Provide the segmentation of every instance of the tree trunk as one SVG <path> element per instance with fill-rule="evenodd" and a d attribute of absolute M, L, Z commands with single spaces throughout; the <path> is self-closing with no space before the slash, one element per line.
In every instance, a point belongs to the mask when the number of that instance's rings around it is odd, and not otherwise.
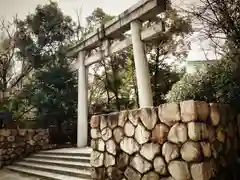
<path fill-rule="evenodd" d="M 108 76 L 108 75 L 106 67 L 105 61 L 102 61 L 103 63 L 104 70 L 106 81 L 104 84 L 105 84 L 105 88 L 107 95 L 107 105 L 111 105 L 110 104 L 111 99 L 110 101 L 110 95 L 109 91 L 107 87 L 108 81 L 109 83 Z"/>
<path fill-rule="evenodd" d="M 118 111 L 122 110 L 121 109 L 121 107 L 118 95 L 118 90 L 116 90 L 114 94 L 115 94 L 116 102 L 116 106 Z"/>
<path fill-rule="evenodd" d="M 114 92 L 114 94 L 116 101 L 116 106 L 118 111 L 122 110 L 121 109 L 121 107 L 118 95 L 119 95 L 119 93 L 118 90 L 119 92 L 118 86 L 117 88 L 115 81 L 116 83 L 117 75 L 117 71 L 118 73 L 116 66 L 115 68 L 113 61 L 115 60 L 111 58 L 110 57 L 110 62 L 113 75 Z"/>
<path fill-rule="evenodd" d="M 132 78 L 134 89 L 135 94 L 136 98 L 137 107 L 139 108 L 140 107 L 139 104 L 139 97 L 137 85 L 136 78 L 136 76 L 132 76 Z M 135 59 L 131 58 L 131 66 L 132 72 L 135 72 L 135 67 L 134 60 Z"/>
<path fill-rule="evenodd" d="M 158 77 L 159 69 L 158 65 L 159 67 L 159 59 L 160 53 L 160 49 L 158 46 L 156 49 L 155 65 L 154 79 L 153 86 L 153 96 L 154 98 L 152 99 L 156 99 L 157 93 Z M 154 100 L 154 106 L 157 106 L 157 101 Z"/>

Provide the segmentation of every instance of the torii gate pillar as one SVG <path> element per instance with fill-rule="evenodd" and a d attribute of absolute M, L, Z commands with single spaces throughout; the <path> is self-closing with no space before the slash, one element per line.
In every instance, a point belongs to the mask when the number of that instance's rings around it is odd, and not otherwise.
<path fill-rule="evenodd" d="M 77 147 L 84 147 L 87 145 L 88 135 L 88 87 L 87 82 L 88 84 L 87 77 L 88 79 L 87 70 L 89 68 L 85 67 L 84 61 L 85 63 L 85 53 L 84 51 L 80 51 L 78 54 L 79 69 L 78 70 L 78 115 L 77 120 Z"/>
<path fill-rule="evenodd" d="M 149 71 L 148 64 L 145 52 L 144 44 L 141 39 L 141 22 L 137 20 L 131 22 L 131 28 L 132 40 L 134 57 L 136 76 L 138 89 L 140 106 L 141 108 L 153 106 L 152 93 L 150 81 L 150 76 Z"/>
<path fill-rule="evenodd" d="M 87 71 L 89 66 L 115 53 L 117 53 L 133 44 L 133 49 L 136 73 L 137 84 L 138 88 L 140 104 L 140 108 L 152 106 L 153 104 L 148 64 L 145 52 L 144 43 L 151 42 L 152 39 L 157 40 L 159 32 L 162 32 L 162 24 L 156 24 L 143 30 L 140 28 L 142 27 L 140 20 L 143 22 L 156 17 L 161 12 L 165 11 L 166 7 L 166 0 L 140 0 L 140 1 L 128 9 L 118 16 L 97 29 L 98 30 L 89 35 L 82 41 L 68 50 L 67 56 L 72 57 L 78 54 L 78 94 L 78 121 L 77 144 L 78 147 L 83 147 L 87 145 L 88 135 L 88 101 Z M 116 39 L 120 41 L 115 44 L 109 45 L 109 48 L 98 51 L 93 55 L 89 57 L 85 56 L 85 52 L 87 52 L 97 48 L 109 39 Z M 131 32 L 132 38 L 125 37 L 122 41 L 121 39 L 122 35 L 130 29 L 131 27 Z"/>

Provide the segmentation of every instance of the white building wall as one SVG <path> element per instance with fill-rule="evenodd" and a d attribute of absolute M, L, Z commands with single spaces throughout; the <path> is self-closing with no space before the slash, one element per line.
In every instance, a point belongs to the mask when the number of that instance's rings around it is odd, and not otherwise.
<path fill-rule="evenodd" d="M 197 61 L 186 61 L 186 73 L 193 74 L 191 73 L 195 73 L 200 70 L 204 70 L 208 65 L 214 64 L 218 62 L 218 60 L 201 60 Z"/>

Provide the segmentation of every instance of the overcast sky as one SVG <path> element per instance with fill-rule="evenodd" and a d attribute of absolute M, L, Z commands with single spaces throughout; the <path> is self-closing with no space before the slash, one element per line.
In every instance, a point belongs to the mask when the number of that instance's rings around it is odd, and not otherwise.
<path fill-rule="evenodd" d="M 86 16 L 90 15 L 93 10 L 98 7 L 102 8 L 104 11 L 112 15 L 117 15 L 121 13 L 125 10 L 130 7 L 138 1 L 139 0 L 54 0 L 57 1 L 60 7 L 65 14 L 70 15 L 75 21 L 77 17 L 76 12 L 82 9 L 81 19 L 82 18 L 83 20 Z M 13 16 L 17 14 L 19 18 L 23 18 L 29 13 L 34 11 L 35 7 L 39 4 L 44 4 L 48 2 L 48 0 L 0 0 L 0 18 L 3 18 L 7 20 L 11 20 Z M 198 60 L 205 59 L 205 57 L 204 53 L 201 53 L 202 49 L 203 48 L 201 44 L 193 42 L 192 49 L 192 50 L 189 55 L 188 59 L 191 60 Z M 197 1 L 195 0 L 186 0 L 186 2 L 193 1 Z"/>
<path fill-rule="evenodd" d="M 113 0 L 54 0 L 57 1 L 60 7 L 65 14 L 69 15 L 74 19 L 76 19 L 76 11 L 82 9 L 82 16 L 83 18 L 91 14 L 91 13 L 95 8 L 99 7 L 103 8 L 105 12 L 115 15 L 119 14 L 129 7 L 136 3 L 139 0 L 117 0 L 119 1 Z M 20 18 L 24 18 L 28 13 L 34 11 L 34 8 L 39 4 L 44 4 L 48 2 L 48 0 L 0 0 L 0 17 L 7 19 L 10 19 L 17 14 Z"/>

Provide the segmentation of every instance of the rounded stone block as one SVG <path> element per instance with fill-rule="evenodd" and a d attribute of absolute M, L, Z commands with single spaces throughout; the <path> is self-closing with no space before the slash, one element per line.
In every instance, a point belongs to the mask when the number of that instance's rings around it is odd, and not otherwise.
<path fill-rule="evenodd" d="M 176 123 L 178 124 L 173 125 L 170 130 L 168 134 L 168 138 L 167 136 L 168 141 L 170 141 L 176 144 L 180 144 L 186 142 L 188 138 L 187 133 L 187 128 L 185 124 L 181 123 Z"/>
<path fill-rule="evenodd" d="M 168 164 L 171 160 L 173 160 L 179 157 L 180 156 L 180 152 L 178 151 L 180 151 L 178 145 L 168 142 L 164 143 L 164 144 L 162 148 L 162 153 L 165 158 L 165 160 Z"/>
<path fill-rule="evenodd" d="M 100 174 L 104 174 L 104 172 L 99 173 L 99 170 L 104 168 L 92 168 L 91 171 L 91 177 L 92 179 L 96 179 L 100 178 L 98 179 L 103 178 L 98 175 Z"/>
<path fill-rule="evenodd" d="M 130 165 L 135 169 L 142 174 L 148 171 L 152 168 L 152 166 L 148 161 L 143 158 L 138 154 L 136 154 L 134 158 L 131 160 Z"/>
<path fill-rule="evenodd" d="M 140 117 L 141 111 L 140 109 L 137 109 L 129 111 L 128 118 L 133 125 L 136 126 L 138 125 Z"/>
<path fill-rule="evenodd" d="M 100 133 L 99 129 L 91 129 L 91 135 L 92 139 L 96 139 L 101 137 L 101 133 Z"/>
<path fill-rule="evenodd" d="M 124 173 L 125 177 L 129 180 L 141 180 L 141 174 L 132 168 L 131 167 L 127 167 Z"/>
<path fill-rule="evenodd" d="M 140 149 L 139 145 L 138 144 L 133 138 L 129 138 L 125 137 L 120 143 L 120 146 L 121 150 L 122 150 L 128 154 L 131 155 L 134 153 L 139 151 Z"/>
<path fill-rule="evenodd" d="M 216 131 L 216 139 L 220 142 L 224 143 L 225 141 L 225 136 L 226 138 L 225 132 L 223 128 L 218 127 Z"/>
<path fill-rule="evenodd" d="M 152 107 L 153 108 L 145 108 L 141 109 L 140 117 L 141 121 L 146 128 L 146 129 L 151 130 L 154 128 L 158 120 L 158 118 L 157 114 L 156 109 Z"/>
<path fill-rule="evenodd" d="M 155 128 L 154 128 L 152 132 L 152 136 L 151 138 L 153 142 L 156 142 L 160 144 L 164 144 L 167 139 L 168 134 L 169 130 L 168 126 L 167 126 L 164 124 L 157 124 Z"/>
<path fill-rule="evenodd" d="M 196 120 L 203 121 L 207 121 L 209 116 L 210 112 L 209 104 L 203 101 L 199 101 L 189 100 L 188 101 L 184 101 L 180 103 L 181 113 L 181 118 L 183 122 L 198 121 Z"/>
<path fill-rule="evenodd" d="M 115 128 L 113 132 L 114 138 L 117 144 L 118 142 L 118 145 L 124 136 L 124 133 L 122 128 L 120 127 L 116 127 L 118 128 Z"/>
<path fill-rule="evenodd" d="M 96 115 L 93 115 L 91 118 L 90 122 L 91 128 L 98 128 L 100 124 L 100 116 Z"/>
<path fill-rule="evenodd" d="M 169 172 L 174 179 L 179 180 L 190 180 L 191 178 L 191 176 L 188 168 L 188 164 L 186 162 L 182 161 L 171 161 L 168 166 L 168 168 Z"/>
<path fill-rule="evenodd" d="M 181 115 L 181 120 L 184 122 L 196 121 L 198 117 L 197 116 L 197 109 L 195 103 L 195 101 L 191 100 L 187 100 L 189 101 L 184 101 L 180 103 Z"/>
<path fill-rule="evenodd" d="M 107 152 L 111 154 L 116 155 L 116 145 L 114 141 L 115 140 L 108 140 L 106 143 L 106 148 Z"/>
<path fill-rule="evenodd" d="M 175 124 L 175 123 L 180 121 L 181 120 L 180 115 L 180 109 L 178 104 L 176 103 L 166 103 L 168 104 L 163 104 L 159 106 L 158 111 L 159 118 L 161 122 L 169 126 L 171 126 Z"/>
<path fill-rule="evenodd" d="M 103 166 L 104 160 L 104 154 L 100 152 L 96 151 L 93 151 L 91 154 L 91 161 L 90 162 L 92 163 L 90 163 L 92 167 L 99 167 Z"/>
<path fill-rule="evenodd" d="M 17 137 L 13 136 L 8 136 L 7 139 L 7 141 L 11 143 L 15 142 L 15 138 Z M 38 135 L 38 139 L 39 141 L 39 137 Z"/>
<path fill-rule="evenodd" d="M 216 139 L 216 132 L 215 128 L 211 126 L 207 126 L 208 134 L 208 139 L 210 143 L 213 143 Z"/>
<path fill-rule="evenodd" d="M 143 144 L 149 141 L 150 139 L 150 135 L 151 135 L 149 131 L 147 131 L 145 127 L 141 124 L 139 123 L 135 130 L 135 137 L 136 141 L 140 144 Z"/>
<path fill-rule="evenodd" d="M 124 127 L 125 122 L 128 120 L 128 112 L 126 109 L 125 111 L 121 111 L 119 114 L 118 126 L 123 127 Z"/>
<path fill-rule="evenodd" d="M 124 126 L 124 132 L 126 136 L 131 137 L 134 135 L 135 131 L 135 126 L 129 121 L 127 121 Z"/>
<path fill-rule="evenodd" d="M 172 177 L 163 177 L 165 178 L 161 178 L 160 180 L 176 180 Z"/>
<path fill-rule="evenodd" d="M 116 128 L 118 126 L 118 122 L 119 114 L 118 112 L 116 112 L 108 114 L 107 120 L 108 126 L 112 129 Z"/>
<path fill-rule="evenodd" d="M 223 144 L 222 144 L 218 141 L 216 140 L 212 145 L 211 143 L 211 148 L 212 154 L 215 159 L 218 159 L 219 155 L 224 149 Z"/>
<path fill-rule="evenodd" d="M 6 137 L 10 136 L 11 135 L 11 131 L 10 130 L 2 129 L 0 131 L 0 135 Z"/>
<path fill-rule="evenodd" d="M 182 159 L 186 161 L 187 162 L 191 162 L 200 161 L 202 158 L 201 148 L 200 143 L 196 142 L 193 142 L 189 141 L 185 143 L 184 143 L 181 148 L 181 151 L 180 149 Z"/>
<path fill-rule="evenodd" d="M 205 158 L 210 158 L 212 153 L 211 152 L 211 144 L 208 142 L 202 142 L 200 143 L 201 145 L 202 152 Z"/>
<path fill-rule="evenodd" d="M 155 172 L 149 172 L 143 176 L 141 180 L 159 180 L 159 175 Z"/>
<path fill-rule="evenodd" d="M 193 180 L 209 180 L 212 176 L 213 167 L 211 165 L 210 161 L 206 161 L 201 163 L 192 164 L 190 170 L 191 168 L 191 173 Z"/>
<path fill-rule="evenodd" d="M 111 166 L 107 168 L 107 175 L 109 179 L 110 180 L 122 180 L 123 176 L 124 176 L 122 171 L 121 171 L 115 167 Z"/>
<path fill-rule="evenodd" d="M 206 121 L 210 118 L 208 118 L 210 113 L 210 109 L 209 104 L 204 101 L 195 101 L 195 103 L 197 111 L 197 119 L 201 121 Z"/>
<path fill-rule="evenodd" d="M 112 155 L 108 153 L 105 153 L 104 164 L 105 168 L 106 167 L 114 166 L 116 162 L 115 157 Z"/>
<path fill-rule="evenodd" d="M 206 124 L 202 123 L 194 122 L 189 122 L 188 125 L 188 135 L 191 140 L 196 141 L 200 141 L 209 139 L 209 132 Z"/>
<path fill-rule="evenodd" d="M 128 166 L 130 157 L 129 156 L 129 155 L 123 152 L 124 153 L 119 154 L 117 157 L 117 167 L 122 170 L 126 168 Z"/>
<path fill-rule="evenodd" d="M 100 129 L 101 131 L 108 126 L 107 119 L 108 115 L 104 115 L 106 114 L 100 116 Z"/>
<path fill-rule="evenodd" d="M 152 161 L 156 154 L 160 153 L 160 146 L 158 144 L 152 143 L 147 143 L 143 145 L 141 149 L 140 154 L 145 158 L 150 161 Z"/>
<path fill-rule="evenodd" d="M 210 117 L 211 123 L 213 126 L 217 126 L 219 124 L 221 116 L 220 117 L 220 112 L 219 107 L 217 103 L 210 103 Z"/>
<path fill-rule="evenodd" d="M 27 132 L 28 131 L 24 129 L 23 131 L 23 129 L 19 129 L 18 132 L 19 135 L 21 136 L 25 136 Z"/>
<path fill-rule="evenodd" d="M 93 150 L 97 150 L 103 152 L 105 151 L 105 142 L 101 139 L 93 140 L 92 138 L 91 142 L 91 146 Z"/>
<path fill-rule="evenodd" d="M 153 162 L 154 168 L 155 171 L 161 175 L 166 175 L 167 173 L 167 169 L 166 164 L 163 158 L 159 156 L 155 158 Z"/>
<path fill-rule="evenodd" d="M 101 133 L 102 138 L 104 141 L 108 141 L 112 136 L 112 130 L 111 129 L 107 127 L 108 128 L 103 129 Z"/>

